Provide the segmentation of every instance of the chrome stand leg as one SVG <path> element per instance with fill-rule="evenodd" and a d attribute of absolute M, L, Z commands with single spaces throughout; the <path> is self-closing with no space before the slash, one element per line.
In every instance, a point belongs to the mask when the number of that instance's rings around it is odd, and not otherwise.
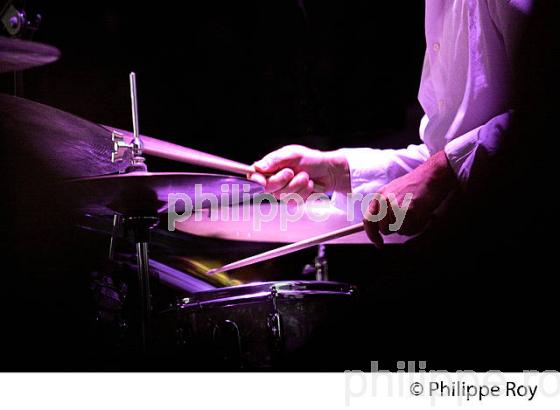
<path fill-rule="evenodd" d="M 150 273 L 149 268 L 148 242 L 136 242 L 136 249 L 138 281 L 138 295 L 140 302 L 139 311 L 140 309 L 140 345 L 142 352 L 146 352 L 148 347 L 148 341 L 150 340 L 151 314 L 152 309 L 151 304 L 151 295 L 149 281 L 149 277 Z"/>
<path fill-rule="evenodd" d="M 151 322 L 152 304 L 150 288 L 149 247 L 149 234 L 151 229 L 157 225 L 158 221 L 157 217 L 130 217 L 125 218 L 125 222 L 134 229 L 134 239 L 136 247 L 137 271 L 138 285 L 139 313 L 139 343 L 142 353 L 149 351 L 151 336 Z"/>

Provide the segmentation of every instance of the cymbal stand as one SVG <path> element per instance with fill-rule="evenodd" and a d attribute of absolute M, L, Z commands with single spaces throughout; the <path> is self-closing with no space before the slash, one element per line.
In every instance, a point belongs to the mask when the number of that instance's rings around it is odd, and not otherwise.
<path fill-rule="evenodd" d="M 139 321 L 140 327 L 139 338 L 141 351 L 144 353 L 148 351 L 150 346 L 151 336 L 152 295 L 150 289 L 149 245 L 150 231 L 158 224 L 159 220 L 156 216 L 125 216 L 123 219 L 125 225 L 131 228 L 133 232 L 136 251 L 139 309 Z"/>
<path fill-rule="evenodd" d="M 151 339 L 151 324 L 152 304 L 150 286 L 149 247 L 150 232 L 159 222 L 157 215 L 125 215 L 121 218 L 125 225 L 133 230 L 136 254 L 139 308 L 139 319 L 140 327 L 139 336 L 140 348 L 143 353 L 148 352 Z M 134 138 L 131 143 L 126 143 L 122 135 L 114 130 L 112 135 L 113 147 L 111 161 L 116 162 L 130 158 L 131 165 L 124 172 L 147 172 L 147 167 L 142 153 L 143 145 L 139 132 L 138 104 L 135 72 L 130 72 L 130 82 L 132 117 Z"/>
<path fill-rule="evenodd" d="M 138 104 L 137 100 L 136 77 L 135 73 L 131 71 L 130 76 L 131 102 L 132 106 L 133 138 L 132 143 L 125 143 L 123 134 L 116 131 L 112 132 L 113 150 L 111 160 L 113 163 L 122 161 L 126 158 L 130 158 L 131 165 L 125 170 L 126 173 L 131 172 L 147 172 L 147 168 L 144 157 L 142 156 L 143 148 L 143 144 L 139 132 Z"/>

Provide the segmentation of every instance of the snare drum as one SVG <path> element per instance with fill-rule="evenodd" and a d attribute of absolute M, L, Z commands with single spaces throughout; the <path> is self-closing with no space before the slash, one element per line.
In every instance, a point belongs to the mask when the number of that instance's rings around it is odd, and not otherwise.
<path fill-rule="evenodd" d="M 287 281 L 249 284 L 200 292 L 182 300 L 173 311 L 166 314 L 174 316 L 175 330 L 175 343 L 195 368 L 208 369 L 302 369 L 311 370 L 332 369 L 334 356 L 345 352 L 342 344 L 349 340 L 350 315 L 354 314 L 355 288 L 344 283 L 311 281 Z"/>

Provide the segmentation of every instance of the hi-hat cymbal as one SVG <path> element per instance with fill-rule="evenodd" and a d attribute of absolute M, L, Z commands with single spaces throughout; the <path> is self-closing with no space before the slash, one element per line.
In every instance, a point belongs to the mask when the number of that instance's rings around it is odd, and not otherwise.
<path fill-rule="evenodd" d="M 0 131 L 5 149 L 4 160 L 15 161 L 21 164 L 32 164 L 40 166 L 52 172 L 57 176 L 63 178 L 77 178 L 115 173 L 124 170 L 129 164 L 125 161 L 118 163 L 111 163 L 111 156 L 113 145 L 111 138 L 111 132 L 100 126 L 68 113 L 39 103 L 16 97 L 0 94 Z"/>
<path fill-rule="evenodd" d="M 60 55 L 60 51 L 55 47 L 45 44 L 4 37 L 0 37 L 0 73 L 11 72 L 18 71 L 51 63 L 59 59 Z"/>
<path fill-rule="evenodd" d="M 211 195 L 216 198 L 215 205 L 228 207 L 234 201 L 243 199 L 241 195 L 233 196 L 233 186 L 237 186 L 237 192 L 251 196 L 263 191 L 263 187 L 258 184 L 241 177 L 214 174 L 194 173 L 161 173 L 136 172 L 131 173 L 82 178 L 68 181 L 69 186 L 76 190 L 74 195 L 77 206 L 83 211 L 98 215 L 110 215 L 115 213 L 132 216 L 150 216 L 168 212 L 168 195 L 173 194 L 180 194 L 183 199 L 186 195 L 190 200 L 193 207 L 203 208 L 212 205 L 207 195 Z M 177 213 L 182 214 L 185 210 L 185 201 L 181 199 L 173 202 Z M 200 202 L 197 206 L 197 195 Z"/>

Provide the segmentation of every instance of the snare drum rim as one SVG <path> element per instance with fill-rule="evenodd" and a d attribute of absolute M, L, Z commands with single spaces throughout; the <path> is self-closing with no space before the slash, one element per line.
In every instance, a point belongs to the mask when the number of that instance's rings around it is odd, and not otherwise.
<path fill-rule="evenodd" d="M 210 305 L 222 305 L 235 304 L 243 302 L 252 302 L 258 300 L 277 298 L 281 299 L 286 298 L 301 298 L 320 295 L 329 296 L 351 296 L 355 294 L 356 288 L 353 286 L 345 283 L 328 281 L 280 281 L 278 282 L 259 282 L 198 292 L 182 300 L 179 304 L 179 309 L 188 309 Z"/>

